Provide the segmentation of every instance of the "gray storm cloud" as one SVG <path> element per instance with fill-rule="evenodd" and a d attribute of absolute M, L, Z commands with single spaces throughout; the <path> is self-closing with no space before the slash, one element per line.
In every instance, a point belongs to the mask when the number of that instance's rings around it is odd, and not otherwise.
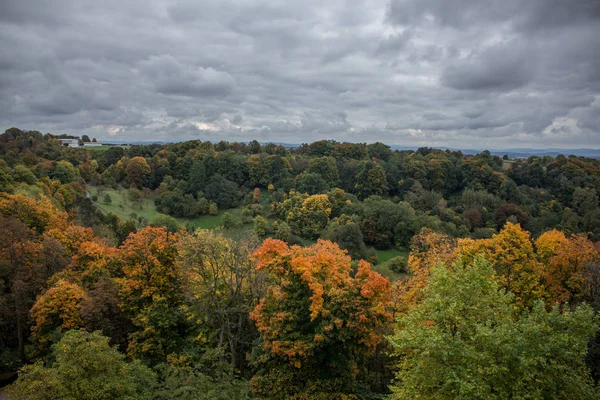
<path fill-rule="evenodd" d="M 0 4 L 0 123 L 2 130 L 13 126 L 50 132 L 93 135 L 104 140 L 258 140 L 296 143 L 324 139 L 454 147 L 600 147 L 600 2 L 596 0 L 515 0 L 493 1 L 469 0 L 420 0 L 260 1 L 115 1 L 3 0 Z"/>

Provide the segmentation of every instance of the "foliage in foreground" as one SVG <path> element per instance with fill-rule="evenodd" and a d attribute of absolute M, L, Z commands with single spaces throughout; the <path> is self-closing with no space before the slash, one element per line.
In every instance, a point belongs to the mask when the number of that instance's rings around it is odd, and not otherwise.
<path fill-rule="evenodd" d="M 399 319 L 399 330 L 390 339 L 400 360 L 399 371 L 394 385 L 392 399 L 587 399 L 598 398 L 585 363 L 588 340 L 598 329 L 592 309 L 585 305 L 561 313 L 558 306 L 548 311 L 540 300 L 530 310 L 517 315 L 511 296 L 503 290 L 490 264 L 479 256 L 470 264 L 456 262 L 451 269 L 442 265 L 432 268 L 429 284 L 424 290 L 424 300 L 409 313 Z"/>
<path fill-rule="evenodd" d="M 9 389 L 10 400 L 93 399 L 93 400 L 130 399 L 149 399 L 156 380 L 156 375 L 139 361 L 127 362 L 124 355 L 109 346 L 109 339 L 98 333 L 88 333 L 84 331 L 70 330 L 53 348 L 54 362 L 44 365 L 41 361 L 23 368 L 18 379 Z"/>

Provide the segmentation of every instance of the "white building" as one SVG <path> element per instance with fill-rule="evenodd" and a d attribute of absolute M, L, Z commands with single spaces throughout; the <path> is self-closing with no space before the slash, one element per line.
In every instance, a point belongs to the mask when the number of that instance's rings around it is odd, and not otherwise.
<path fill-rule="evenodd" d="M 58 139 L 63 146 L 68 147 L 79 147 L 79 139 L 77 138 L 73 139 Z"/>

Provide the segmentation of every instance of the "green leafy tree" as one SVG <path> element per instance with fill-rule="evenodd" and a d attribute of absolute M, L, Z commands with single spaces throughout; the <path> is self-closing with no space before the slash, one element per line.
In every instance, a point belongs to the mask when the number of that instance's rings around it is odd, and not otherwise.
<path fill-rule="evenodd" d="M 335 158 L 329 156 L 325 157 L 314 158 L 309 161 L 307 172 L 319 174 L 327 183 L 331 185 L 335 185 L 339 184 L 340 177 L 337 165 Z"/>
<path fill-rule="evenodd" d="M 329 190 L 329 185 L 322 176 L 316 173 L 309 173 L 305 172 L 305 173 L 299 175 L 296 179 L 296 190 L 301 193 L 306 193 L 310 195 L 324 193 Z"/>
<path fill-rule="evenodd" d="M 400 318 L 398 331 L 390 339 L 400 360 L 396 383 L 392 387 L 394 399 L 596 399 L 597 395 L 584 362 L 588 340 L 599 329 L 590 307 L 582 306 L 572 311 L 566 310 L 561 313 L 558 307 L 548 311 L 540 300 L 530 310 L 516 316 L 510 293 L 506 294 L 495 277 L 493 267 L 482 258 L 475 258 L 472 264 L 456 263 L 452 269 L 442 266 L 434 267 L 431 272 L 429 285 L 425 288 L 423 301 L 408 314 Z"/>
<path fill-rule="evenodd" d="M 591 188 L 576 188 L 573 193 L 573 198 L 572 203 L 573 207 L 579 215 L 585 215 L 587 212 L 596 210 L 598 207 L 598 196 L 595 189 Z"/>
<path fill-rule="evenodd" d="M 11 400 L 39 400 L 72 399 L 106 400 L 119 399 L 149 399 L 156 380 L 155 374 L 137 360 L 130 363 L 125 361 L 125 356 L 109 346 L 109 339 L 97 332 L 91 333 L 71 329 L 53 348 L 53 358 L 56 360 L 47 366 L 40 362 L 23 368 L 17 381 L 9 387 L 8 392 Z"/>
<path fill-rule="evenodd" d="M 222 225 L 224 229 L 230 229 L 235 228 L 238 224 L 238 222 L 236 218 L 233 214 L 229 212 L 225 212 L 222 217 L 221 220 L 221 225 Z"/>
<path fill-rule="evenodd" d="M 367 147 L 368 153 L 370 158 L 375 158 L 383 160 L 388 161 L 392 154 L 390 147 L 381 142 L 377 142 L 368 145 Z"/>
<path fill-rule="evenodd" d="M 257 271 L 251 256 L 257 245 L 255 237 L 251 236 L 237 240 L 232 239 L 214 231 L 198 230 L 193 233 L 182 236 L 178 245 L 177 263 L 182 274 L 181 283 L 186 300 L 186 313 L 189 319 L 196 322 L 195 344 L 201 347 L 208 347 L 219 352 L 219 358 L 233 369 L 245 372 L 247 368 L 247 355 L 251 350 L 251 345 L 258 335 L 249 318 L 249 313 L 258 302 L 259 297 L 264 293 L 264 276 Z"/>
<path fill-rule="evenodd" d="M 289 199 L 295 201 L 296 207 L 293 207 L 287 216 L 287 221 L 295 232 L 307 238 L 317 238 L 328 223 L 332 209 L 331 203 L 327 195 L 323 194 L 318 194 L 306 198 L 298 204 L 300 199 Z"/>
<path fill-rule="evenodd" d="M 201 192 L 204 188 L 208 180 L 206 169 L 204 163 L 200 161 L 196 161 L 192 166 L 190 173 L 188 182 L 188 186 L 189 192 L 194 193 Z"/>
<path fill-rule="evenodd" d="M 178 231 L 180 226 L 179 222 L 174 218 L 168 215 L 162 214 L 157 214 L 152 220 L 149 225 L 153 227 L 163 227 L 167 229 L 167 231 L 173 233 Z"/>
<path fill-rule="evenodd" d="M 358 260 L 362 259 L 367 260 L 368 256 L 366 246 L 364 242 L 362 233 L 358 224 L 351 222 L 345 223 L 332 223 L 325 234 L 325 238 L 338 244 L 341 249 L 348 251 L 348 253 L 353 259 Z"/>
<path fill-rule="evenodd" d="M 108 148 L 108 149 L 104 154 L 104 159 L 107 165 L 111 165 L 115 164 L 124 156 L 125 152 L 123 148 L 118 146 L 112 146 Z"/>
<path fill-rule="evenodd" d="M 258 216 L 254 218 L 254 230 L 258 236 L 265 236 L 268 231 L 268 222 L 265 218 L 261 216 Z"/>
<path fill-rule="evenodd" d="M 35 176 L 31 171 L 31 170 L 23 165 L 19 164 L 14 167 L 12 176 L 15 181 L 20 182 L 24 182 L 28 184 L 33 184 L 38 180 Z"/>
<path fill-rule="evenodd" d="M 292 233 L 290 226 L 285 222 L 280 221 L 276 221 L 273 223 L 274 235 L 275 238 L 283 241 L 287 241 L 289 237 Z"/>
<path fill-rule="evenodd" d="M 194 366 L 166 364 L 159 367 L 161 382 L 154 392 L 152 399 L 155 400 L 251 400 L 249 385 L 243 380 L 238 378 L 232 373 L 225 370 L 211 368 L 211 374 L 207 374 L 204 368 L 198 368 Z"/>
<path fill-rule="evenodd" d="M 219 174 L 215 174 L 209 179 L 207 184 L 204 189 L 204 193 L 206 198 L 216 203 L 219 208 L 231 208 L 235 207 L 240 203 L 241 193 L 237 184 L 225 178 Z"/>
<path fill-rule="evenodd" d="M 58 162 L 54 170 L 50 176 L 54 179 L 58 180 L 63 184 L 75 181 L 79 176 L 79 170 L 76 168 L 68 161 L 63 160 Z"/>
<path fill-rule="evenodd" d="M 386 176 L 385 171 L 381 165 L 372 161 L 368 161 L 363 163 L 355 178 L 355 192 L 357 196 L 363 199 L 373 195 L 387 195 L 388 191 L 387 179 Z"/>

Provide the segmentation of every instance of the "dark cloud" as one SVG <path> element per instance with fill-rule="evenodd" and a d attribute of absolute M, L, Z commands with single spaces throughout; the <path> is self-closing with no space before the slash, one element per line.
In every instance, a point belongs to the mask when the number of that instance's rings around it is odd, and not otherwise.
<path fill-rule="evenodd" d="M 0 129 L 14 126 L 45 131 L 92 135 L 105 140 L 180 140 L 196 138 L 207 140 L 248 140 L 301 142 L 324 139 L 462 147 L 577 146 L 600 147 L 600 2 L 596 0 L 452 0 L 342 0 L 334 2 L 269 0 L 173 1 L 163 0 L 100 1 L 2 0 L 0 10 Z"/>
<path fill-rule="evenodd" d="M 509 42 L 486 48 L 480 53 L 474 52 L 455 64 L 448 67 L 442 72 L 441 80 L 443 84 L 455 89 L 465 90 L 506 91 L 516 89 L 526 85 L 534 78 L 537 57 L 533 48 L 522 43 Z"/>
<path fill-rule="evenodd" d="M 234 80 L 228 73 L 216 70 L 210 67 L 206 68 L 192 65 L 184 65 L 170 55 L 161 55 L 159 56 L 152 56 L 140 63 L 140 69 L 147 74 L 156 89 L 160 93 L 197 97 L 224 96 L 231 92 L 235 84 Z"/>

